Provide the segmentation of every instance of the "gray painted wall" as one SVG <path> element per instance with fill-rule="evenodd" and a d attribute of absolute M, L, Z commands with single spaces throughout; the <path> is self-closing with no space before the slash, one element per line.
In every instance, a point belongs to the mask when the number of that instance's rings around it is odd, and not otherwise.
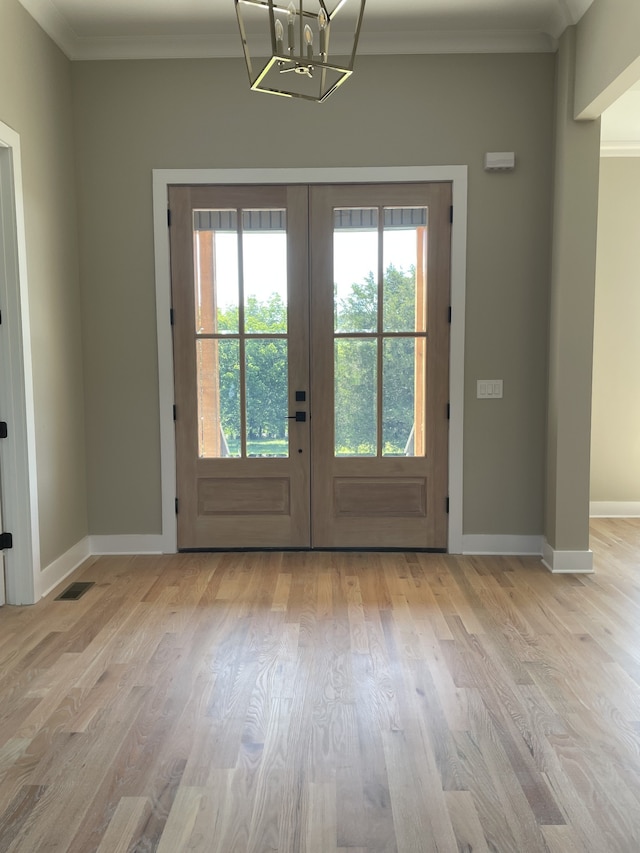
<path fill-rule="evenodd" d="M 549 341 L 549 381 L 547 407 L 545 537 L 548 544 L 557 551 L 585 551 L 589 541 L 589 467 L 593 330 L 600 130 L 599 121 L 577 122 L 573 119 L 575 28 L 569 28 L 560 39 L 557 69 L 553 225 L 554 236 L 550 288 Z"/>
<path fill-rule="evenodd" d="M 552 533 L 557 520 L 569 531 L 574 521 L 556 513 L 569 494 L 547 480 L 547 510 L 557 516 L 543 525 L 545 443 L 554 457 L 546 473 L 555 472 L 565 448 L 547 440 L 546 409 L 567 408 L 562 394 L 547 399 L 547 353 L 585 387 L 586 371 L 573 374 L 564 349 L 547 340 L 550 319 L 550 240 L 554 158 L 557 178 L 564 154 L 554 149 L 554 57 L 546 55 L 361 57 L 353 80 L 325 106 L 291 103 L 249 93 L 242 64 L 236 60 L 69 63 L 15 0 L 5 0 L 0 7 L 0 119 L 21 133 L 33 347 L 41 549 L 43 566 L 91 533 L 157 533 L 160 529 L 159 442 L 151 210 L 151 168 L 468 164 L 470 168 L 466 379 L 464 532 L 510 534 Z M 609 0 L 598 0 L 578 29 L 578 108 L 609 91 L 616 76 L 617 39 L 610 34 L 637 12 L 631 0 L 621 0 L 613 20 Z M 481 169 L 485 150 L 516 150 L 518 165 L 515 174 L 490 176 Z M 560 192 L 556 181 L 555 245 L 562 244 L 561 219 L 586 193 L 570 181 Z M 488 376 L 505 379 L 505 400 L 489 404 L 475 400 L 475 379 Z M 583 132 L 588 205 L 598 176 L 591 161 L 594 127 Z M 555 270 L 555 298 L 570 305 L 572 288 Z M 629 68 L 640 49 L 635 35 L 628 33 L 623 64 Z M 573 251 L 560 248 L 567 263 Z M 587 416 L 580 435 L 588 434 Z"/>
<path fill-rule="evenodd" d="M 97 534 L 160 533 L 159 437 L 150 171 L 155 168 L 370 166 L 469 164 L 469 192 L 464 489 L 464 533 L 539 534 L 543 529 L 544 465 L 555 57 L 549 55 L 359 57 L 353 79 L 322 107 L 249 92 L 243 63 L 232 60 L 73 63 L 81 258 L 90 532 Z M 482 168 L 484 151 L 515 150 L 518 164 L 514 174 L 487 175 Z M 475 388 L 477 378 L 504 378 L 503 401 L 476 401 Z"/>
<path fill-rule="evenodd" d="M 0 7 L 0 119 L 20 134 L 21 144 L 32 345 L 41 559 L 43 568 L 88 534 L 85 474 L 84 411 L 74 147 L 72 111 L 71 64 L 16 0 L 2 0 Z"/>

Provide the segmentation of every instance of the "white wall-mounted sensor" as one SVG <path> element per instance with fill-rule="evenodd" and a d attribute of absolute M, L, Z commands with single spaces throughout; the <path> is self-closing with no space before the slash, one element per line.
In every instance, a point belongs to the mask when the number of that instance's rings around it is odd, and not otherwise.
<path fill-rule="evenodd" d="M 496 171 L 512 171 L 515 167 L 515 152 L 489 152 L 485 154 L 484 163 L 484 169 L 491 172 Z"/>

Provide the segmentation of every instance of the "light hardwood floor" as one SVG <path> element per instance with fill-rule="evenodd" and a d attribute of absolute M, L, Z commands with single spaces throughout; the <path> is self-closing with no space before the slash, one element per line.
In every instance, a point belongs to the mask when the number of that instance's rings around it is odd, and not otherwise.
<path fill-rule="evenodd" d="M 96 584 L 79 602 L 55 602 L 52 595 L 34 607 L 0 609 L 0 851 L 82 853 L 213 851 L 220 853 L 410 853 L 462 851 L 510 853 L 634 852 L 640 850 L 640 520 L 607 520 L 591 525 L 596 575 L 552 577 L 537 559 L 457 557 L 424 554 L 254 553 L 94 559 L 73 576 Z"/>

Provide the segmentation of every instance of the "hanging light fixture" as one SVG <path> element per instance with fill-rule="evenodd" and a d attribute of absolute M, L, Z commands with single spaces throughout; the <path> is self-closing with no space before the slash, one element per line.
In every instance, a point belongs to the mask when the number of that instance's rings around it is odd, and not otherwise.
<path fill-rule="evenodd" d="M 292 0 L 286 5 L 268 0 L 234 0 L 251 89 L 287 97 L 295 97 L 323 103 L 352 73 L 366 0 Z"/>

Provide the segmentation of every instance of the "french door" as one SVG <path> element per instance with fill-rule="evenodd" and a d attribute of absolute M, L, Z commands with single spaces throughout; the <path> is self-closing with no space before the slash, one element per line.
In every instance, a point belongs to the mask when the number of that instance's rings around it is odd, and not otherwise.
<path fill-rule="evenodd" d="M 451 183 L 303 186 L 174 186 L 169 189 L 176 416 L 178 548 L 447 548 L 447 523 L 449 315 Z"/>

